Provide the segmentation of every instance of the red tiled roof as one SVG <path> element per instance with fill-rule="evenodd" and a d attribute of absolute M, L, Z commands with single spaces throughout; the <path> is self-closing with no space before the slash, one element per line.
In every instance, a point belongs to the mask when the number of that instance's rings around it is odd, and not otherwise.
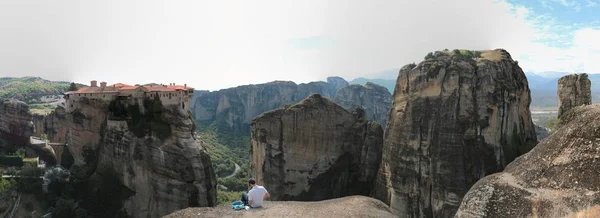
<path fill-rule="evenodd" d="M 118 92 L 118 88 L 110 86 L 108 86 L 103 88 L 101 87 L 82 87 L 76 91 L 70 93 L 82 93 L 80 94 L 87 93 L 116 93 Z"/>
<path fill-rule="evenodd" d="M 125 84 L 121 83 L 118 83 L 111 85 L 114 86 L 121 88 L 122 87 L 131 87 L 132 85 Z"/>
<path fill-rule="evenodd" d="M 182 85 L 156 85 L 134 86 L 121 83 L 115 83 L 117 84 L 110 85 L 103 88 L 101 87 L 83 87 L 76 91 L 65 92 L 66 94 L 89 93 L 117 93 L 121 90 L 134 90 L 141 87 L 145 88 L 147 92 L 174 92 L 182 90 L 189 90 L 194 88 Z"/>
<path fill-rule="evenodd" d="M 173 89 L 178 90 L 184 90 L 193 89 L 192 87 L 180 85 L 172 85 L 174 86 L 169 86 L 167 87 Z"/>
<path fill-rule="evenodd" d="M 123 86 L 125 87 L 120 87 L 119 90 L 134 90 L 140 87 L 141 86 Z"/>
<path fill-rule="evenodd" d="M 162 92 L 160 91 L 168 92 L 172 92 L 176 91 L 176 90 L 168 88 L 169 87 L 159 85 L 157 86 L 144 86 L 147 90 L 147 92 Z"/>

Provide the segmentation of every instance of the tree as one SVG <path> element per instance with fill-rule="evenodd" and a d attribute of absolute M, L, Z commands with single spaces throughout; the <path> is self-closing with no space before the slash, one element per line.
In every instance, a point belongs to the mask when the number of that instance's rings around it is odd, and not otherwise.
<path fill-rule="evenodd" d="M 77 85 L 73 82 L 72 82 L 69 87 L 68 91 L 77 91 L 78 90 Z"/>
<path fill-rule="evenodd" d="M 425 60 L 431 59 L 435 57 L 434 56 L 432 52 L 430 52 L 425 56 Z"/>
<path fill-rule="evenodd" d="M 557 130 L 558 126 L 559 122 L 560 124 L 560 119 L 556 118 L 552 118 L 551 120 L 550 118 L 546 124 L 546 128 L 548 129 L 549 133 L 552 133 Z"/>

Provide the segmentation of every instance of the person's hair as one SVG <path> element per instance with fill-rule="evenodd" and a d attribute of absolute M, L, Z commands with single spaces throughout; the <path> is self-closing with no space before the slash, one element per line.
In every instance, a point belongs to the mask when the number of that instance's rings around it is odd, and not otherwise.
<path fill-rule="evenodd" d="M 248 182 L 251 186 L 252 185 L 256 184 L 256 181 L 253 179 L 249 179 Z"/>

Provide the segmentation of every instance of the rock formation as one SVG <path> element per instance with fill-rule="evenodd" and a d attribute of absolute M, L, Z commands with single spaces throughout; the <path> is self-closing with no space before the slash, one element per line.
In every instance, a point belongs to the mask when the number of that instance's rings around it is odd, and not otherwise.
<path fill-rule="evenodd" d="M 191 112 L 175 105 L 163 106 L 156 100 L 146 99 L 147 100 L 136 99 L 125 102 L 117 101 L 108 102 L 99 100 L 88 100 L 83 98 L 73 112 L 65 113 L 64 108 L 58 108 L 52 113 L 42 119 L 37 118 L 37 126 L 43 126 L 44 131 L 53 142 L 67 142 L 69 158 L 74 159 L 75 166 L 87 170 L 91 178 L 104 176 L 100 169 L 114 173 L 122 184 L 132 195 L 124 201 L 123 209 L 131 217 L 159 217 L 180 209 L 192 206 L 214 206 L 216 202 L 216 180 L 209 156 L 194 138 L 195 125 L 191 117 Z"/>
<path fill-rule="evenodd" d="M 311 94 L 318 94 L 333 99 L 336 93 L 337 88 L 348 83 L 341 78 L 327 78 L 330 83 L 322 82 L 314 82 L 303 84 L 297 84 L 292 82 L 282 81 L 278 81 L 255 85 L 247 85 L 206 93 L 198 93 L 193 109 L 195 119 L 202 124 L 208 124 L 214 122 L 221 122 L 225 124 L 233 130 L 244 131 L 248 131 L 251 122 L 253 118 L 262 113 L 279 108 L 283 106 L 297 103 Z"/>
<path fill-rule="evenodd" d="M 346 86 L 338 90 L 335 97 L 335 102 L 346 109 L 349 110 L 359 107 L 365 110 L 367 119 L 376 121 L 384 127 L 386 126 L 388 113 L 392 106 L 391 98 L 391 94 L 385 87 L 369 82 L 367 82 L 365 86 L 357 85 L 352 85 Z"/>
<path fill-rule="evenodd" d="M 384 138 L 383 156 L 373 194 L 377 198 L 388 204 L 395 214 L 402 217 L 450 217 L 454 215 L 464 195 L 475 182 L 486 175 L 501 171 L 507 164 L 519 155 L 528 151 L 536 142 L 536 136 L 529 109 L 530 93 L 525 75 L 518 65 L 504 49 L 479 52 L 467 51 L 438 52 L 417 65 L 413 64 L 406 65 L 400 70 L 393 98 L 393 107 L 390 114 Z"/>
<path fill-rule="evenodd" d="M 334 87 L 336 90 L 340 90 L 339 89 L 349 85 L 349 83 L 345 80 L 343 78 L 339 77 L 335 76 L 337 77 L 328 77 L 327 79 L 327 83 Z"/>
<path fill-rule="evenodd" d="M 30 136 L 32 136 L 35 131 L 34 125 L 31 119 L 32 115 L 27 104 L 21 101 L 9 99 L 0 100 L 0 138 L 4 140 L 6 143 L 19 146 L 23 146 L 27 144 Z"/>
<path fill-rule="evenodd" d="M 357 109 L 352 113 L 347 111 L 327 98 L 314 94 L 297 104 L 286 108 L 267 112 L 255 118 L 251 125 L 251 176 L 256 178 L 258 184 L 264 184 L 270 191 L 273 200 L 289 200 L 312 201 L 321 200 L 356 194 L 369 195 L 380 162 L 382 145 L 383 131 L 379 124 L 367 121 L 364 117 L 364 111 Z"/>
<path fill-rule="evenodd" d="M 536 125 L 534 125 L 535 129 L 536 135 L 537 140 L 540 141 L 544 139 L 550 135 L 550 134 L 546 128 Z"/>
<path fill-rule="evenodd" d="M 230 205 L 225 205 L 209 208 L 190 208 L 169 214 L 164 218 L 195 218 L 200 216 L 204 218 L 229 218 L 238 217 L 255 218 L 274 217 L 297 218 L 303 218 L 307 217 L 316 218 L 345 217 L 366 217 L 389 218 L 397 217 L 390 212 L 389 207 L 384 204 L 380 201 L 372 198 L 361 196 L 349 196 L 349 197 L 313 202 L 296 202 L 288 201 L 284 202 L 276 201 L 270 201 L 266 202 L 263 208 L 249 210 L 241 212 L 232 210 Z"/>
<path fill-rule="evenodd" d="M 584 105 L 589 105 L 592 103 L 591 94 L 591 82 L 588 78 L 587 74 L 583 73 L 578 75 L 577 74 L 567 75 L 560 78 L 558 82 L 558 90 L 559 106 L 558 117 L 560 118 L 562 114 L 571 109 L 577 106 Z"/>
<path fill-rule="evenodd" d="M 484 217 L 505 218 L 512 217 L 600 217 L 600 176 L 600 131 L 600 105 L 589 105 L 574 108 L 563 114 L 560 127 L 551 135 L 540 143 L 529 152 L 521 156 L 507 166 L 503 172 L 487 176 L 476 183 L 465 196 L 455 217 L 459 218 Z"/>

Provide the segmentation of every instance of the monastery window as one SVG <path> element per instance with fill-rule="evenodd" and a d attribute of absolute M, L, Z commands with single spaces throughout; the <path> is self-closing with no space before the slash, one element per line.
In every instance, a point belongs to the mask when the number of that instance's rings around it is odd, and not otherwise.
<path fill-rule="evenodd" d="M 185 109 L 185 105 L 182 101 L 182 109 Z"/>

